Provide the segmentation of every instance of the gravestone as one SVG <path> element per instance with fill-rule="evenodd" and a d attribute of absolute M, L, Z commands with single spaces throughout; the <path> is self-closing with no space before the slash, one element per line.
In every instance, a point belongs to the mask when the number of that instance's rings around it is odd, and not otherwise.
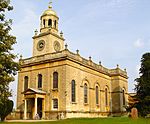
<path fill-rule="evenodd" d="M 131 118 L 133 119 L 137 119 L 138 117 L 138 112 L 137 108 L 132 108 L 131 111 Z"/>

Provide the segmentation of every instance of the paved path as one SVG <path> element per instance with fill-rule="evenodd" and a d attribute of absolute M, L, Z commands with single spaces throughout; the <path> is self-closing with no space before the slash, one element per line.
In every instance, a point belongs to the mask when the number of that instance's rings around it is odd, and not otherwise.
<path fill-rule="evenodd" d="M 4 122 L 43 122 L 54 121 L 58 121 L 56 120 L 7 120 Z"/>

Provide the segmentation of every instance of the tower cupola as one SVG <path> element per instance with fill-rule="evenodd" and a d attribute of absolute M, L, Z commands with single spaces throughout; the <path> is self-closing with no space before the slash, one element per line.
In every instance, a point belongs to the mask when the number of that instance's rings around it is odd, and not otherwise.
<path fill-rule="evenodd" d="M 52 9 L 52 4 L 51 6 L 52 2 L 50 2 L 47 10 L 44 11 L 41 17 L 41 25 L 40 32 L 42 33 L 46 32 L 50 30 L 54 33 L 58 33 L 58 21 L 59 19 L 56 12 L 53 10 Z"/>
<path fill-rule="evenodd" d="M 64 50 L 64 40 L 65 40 L 63 36 L 63 33 L 58 30 L 58 21 L 59 19 L 55 11 L 51 9 L 53 8 L 52 7 L 51 3 L 53 2 L 50 2 L 47 10 L 44 11 L 40 18 L 40 32 L 39 34 L 37 30 L 35 30 L 35 34 L 33 38 L 33 56 L 36 56 L 48 54 L 61 51 Z"/>

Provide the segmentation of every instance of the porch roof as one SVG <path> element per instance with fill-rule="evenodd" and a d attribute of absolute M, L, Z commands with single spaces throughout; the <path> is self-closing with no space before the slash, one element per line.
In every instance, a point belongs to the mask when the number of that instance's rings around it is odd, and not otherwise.
<path fill-rule="evenodd" d="M 44 91 L 32 88 L 28 88 L 28 89 L 21 93 L 25 95 L 30 94 L 41 94 L 45 95 L 47 93 Z"/>

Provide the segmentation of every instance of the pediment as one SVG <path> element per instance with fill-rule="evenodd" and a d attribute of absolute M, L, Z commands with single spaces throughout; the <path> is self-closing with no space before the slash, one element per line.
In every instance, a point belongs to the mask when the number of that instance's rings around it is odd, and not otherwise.
<path fill-rule="evenodd" d="M 31 94 L 46 94 L 46 92 L 44 91 L 32 88 L 29 88 L 22 93 L 22 94 L 26 94 L 24 95 Z"/>

